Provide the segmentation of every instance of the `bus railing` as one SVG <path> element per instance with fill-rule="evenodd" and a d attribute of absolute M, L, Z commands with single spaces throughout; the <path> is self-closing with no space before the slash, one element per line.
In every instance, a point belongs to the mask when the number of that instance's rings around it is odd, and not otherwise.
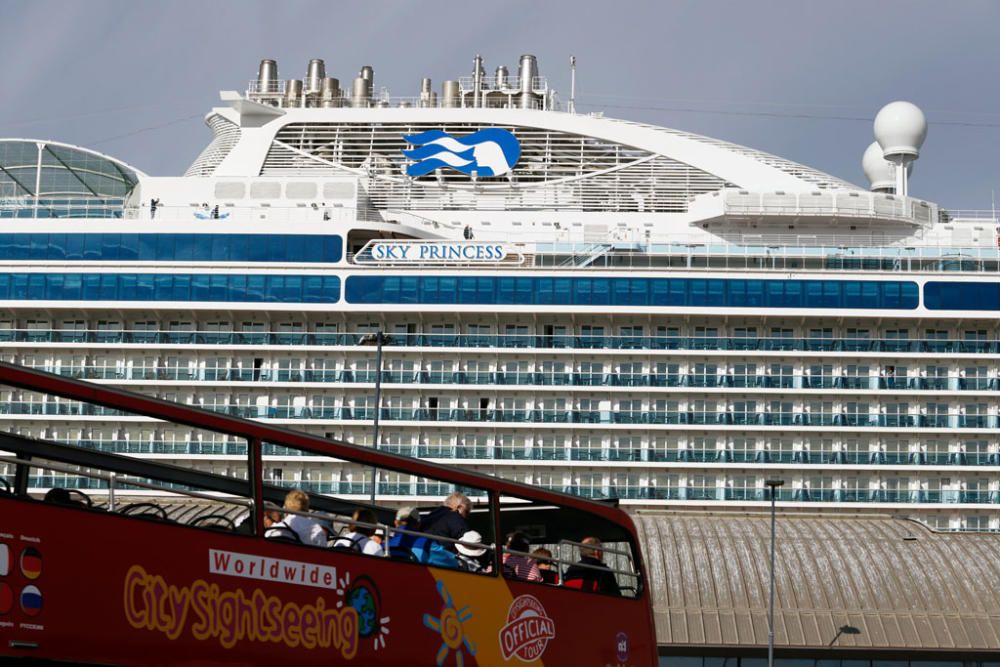
<path fill-rule="evenodd" d="M 25 466 L 68 473 L 78 476 L 104 481 L 109 483 L 108 491 L 109 499 L 108 511 L 114 512 L 114 494 L 121 490 L 120 486 L 138 487 L 142 489 L 155 491 L 168 495 L 177 495 L 252 508 L 254 503 L 252 499 L 244 499 L 228 497 L 221 494 L 214 494 L 175 488 L 168 486 L 120 477 L 117 473 L 103 473 L 79 469 L 79 467 L 60 463 L 53 461 L 41 461 L 5 456 L 0 456 L 0 463 L 4 463 L 17 466 Z"/>

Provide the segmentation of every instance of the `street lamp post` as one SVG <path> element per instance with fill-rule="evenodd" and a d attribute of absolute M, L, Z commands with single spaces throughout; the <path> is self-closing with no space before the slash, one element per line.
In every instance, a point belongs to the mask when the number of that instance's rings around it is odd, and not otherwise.
<path fill-rule="evenodd" d="M 770 534 L 770 557 L 769 582 L 770 586 L 768 620 L 768 667 L 773 667 L 774 661 L 774 610 L 775 588 L 775 553 L 776 531 L 776 489 L 784 485 L 784 480 L 774 479 L 765 481 L 765 485 L 770 489 L 771 511 Z"/>
<path fill-rule="evenodd" d="M 373 447 L 376 452 L 379 447 L 379 440 L 381 397 L 382 351 L 382 347 L 387 339 L 380 328 L 375 334 L 367 334 L 360 339 L 359 344 L 364 345 L 376 345 L 375 404 L 373 423 Z M 377 466 L 373 466 L 370 499 L 371 505 L 375 504 L 377 485 Z"/>

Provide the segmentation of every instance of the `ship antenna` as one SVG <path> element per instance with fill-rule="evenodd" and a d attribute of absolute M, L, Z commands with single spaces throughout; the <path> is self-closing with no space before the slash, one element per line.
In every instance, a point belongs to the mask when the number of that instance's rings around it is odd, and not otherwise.
<path fill-rule="evenodd" d="M 571 81 L 569 105 L 569 113 L 575 113 L 575 101 L 576 79 L 576 60 L 575 56 L 570 56 L 571 77 Z"/>

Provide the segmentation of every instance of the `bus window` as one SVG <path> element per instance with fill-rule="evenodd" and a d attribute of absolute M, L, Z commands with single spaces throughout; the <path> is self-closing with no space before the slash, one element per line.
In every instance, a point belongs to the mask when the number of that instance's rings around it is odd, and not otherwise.
<path fill-rule="evenodd" d="M 522 581 L 535 582 L 593 593 L 632 598 L 640 596 L 642 579 L 635 565 L 636 547 L 627 531 L 613 522 L 577 509 L 533 502 L 503 496 L 500 508 L 500 524 L 503 537 L 502 570 L 505 577 Z"/>
<path fill-rule="evenodd" d="M 262 453 L 266 500 L 274 504 L 265 514 L 265 538 L 288 542 L 483 574 L 497 573 L 494 528 L 488 494 L 484 489 L 463 487 L 441 480 L 383 467 L 377 469 L 351 461 L 275 443 L 264 443 Z M 436 504 L 427 504 L 427 498 L 439 499 Z"/>

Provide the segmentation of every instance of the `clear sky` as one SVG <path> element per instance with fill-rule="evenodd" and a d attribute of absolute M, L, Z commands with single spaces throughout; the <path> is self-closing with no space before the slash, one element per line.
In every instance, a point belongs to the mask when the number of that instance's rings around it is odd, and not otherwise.
<path fill-rule="evenodd" d="M 309 58 L 325 58 L 328 75 L 350 82 L 362 64 L 374 65 L 376 87 L 386 86 L 394 95 L 415 95 L 422 75 L 431 77 L 437 90 L 442 80 L 471 73 L 473 55 L 481 53 L 489 73 L 500 63 L 514 68 L 521 52 L 538 55 L 541 72 L 568 99 L 570 54 L 578 61 L 578 109 L 702 133 L 775 153 L 866 186 L 859 159 L 872 138 L 871 120 L 882 105 L 897 98 L 913 101 L 924 109 L 931 127 L 911 182 L 911 194 L 954 208 L 991 208 L 991 189 L 1000 189 L 1000 87 L 998 83 L 1000 0 L 650 1 L 611 0 L 377 1 L 278 1 L 0 0 L 0 136 L 52 139 L 87 146 L 118 157 L 153 175 L 180 175 L 211 137 L 202 120 L 222 89 L 244 90 L 262 57 L 277 59 L 281 78 L 303 78 Z"/>

